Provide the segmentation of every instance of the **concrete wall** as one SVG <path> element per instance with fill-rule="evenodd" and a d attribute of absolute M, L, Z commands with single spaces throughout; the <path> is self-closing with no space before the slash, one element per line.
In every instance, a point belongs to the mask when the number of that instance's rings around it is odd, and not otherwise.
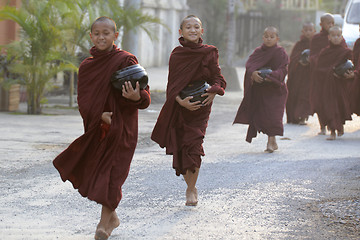
<path fill-rule="evenodd" d="M 0 21 L 0 45 L 5 45 L 15 40 L 19 40 L 18 32 L 19 28 L 19 27 L 15 22 L 8 20 L 3 20 L 5 21 Z M 19 7 L 21 3 L 21 1 L 19 0 L 13 0 L 9 2 L 11 6 L 15 6 Z M 0 7 L 5 6 L 8 1 L 6 0 L 0 0 Z"/>

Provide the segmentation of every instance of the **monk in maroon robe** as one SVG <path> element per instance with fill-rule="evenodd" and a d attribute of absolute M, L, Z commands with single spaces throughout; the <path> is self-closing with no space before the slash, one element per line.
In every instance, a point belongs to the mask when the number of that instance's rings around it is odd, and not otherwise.
<path fill-rule="evenodd" d="M 355 70 L 356 74 L 355 80 L 351 83 L 350 90 L 350 95 L 351 99 L 350 101 L 352 112 L 360 116 L 360 80 L 358 76 L 359 76 L 360 66 L 360 37 L 355 43 L 353 49 L 353 62 L 355 66 L 356 72 Z M 359 26 L 359 33 L 360 31 L 360 24 Z"/>
<path fill-rule="evenodd" d="M 178 39 L 181 45 L 177 47 L 172 51 L 169 62 L 169 71 L 167 88 L 166 93 L 166 101 L 159 115 L 151 136 L 151 139 L 159 144 L 161 148 L 166 148 L 166 154 L 173 155 L 173 167 L 176 171 L 176 176 L 182 174 L 188 186 L 186 192 L 186 205 L 194 207 L 197 203 L 197 191 L 195 186 L 201 164 L 201 156 L 204 156 L 203 142 L 211 110 L 212 102 L 216 94 L 223 95 L 226 84 L 224 77 L 222 76 L 218 61 L 219 54 L 217 48 L 213 46 L 203 44 L 201 36 L 203 31 L 202 24 L 198 17 L 190 15 L 183 20 L 179 31 L 182 36 Z M 199 81 L 205 81 L 211 86 L 204 95 L 208 97 L 201 103 L 200 101 L 190 103 L 191 96 L 181 100 L 179 95 L 182 90 L 191 83 Z"/>
<path fill-rule="evenodd" d="M 310 102 L 312 110 L 312 115 L 317 112 L 322 110 L 321 108 L 322 94 L 323 86 L 319 83 L 314 75 L 314 73 L 316 66 L 317 59 L 322 49 L 329 45 L 329 41 L 328 37 L 329 33 L 329 29 L 334 26 L 334 16 L 328 13 L 322 15 L 320 22 L 321 30 L 319 34 L 315 34 L 311 41 L 310 46 L 310 82 L 311 80 L 310 87 Z M 319 135 L 326 135 L 326 129 L 319 114 L 317 113 L 320 127 Z M 345 46 L 347 45 L 344 39 L 342 41 L 342 45 Z"/>
<path fill-rule="evenodd" d="M 344 126 L 346 120 L 351 120 L 351 113 L 348 86 L 349 80 L 346 78 L 353 78 L 353 72 L 352 75 L 347 74 L 343 76 L 339 76 L 335 74 L 333 69 L 340 64 L 351 58 L 352 60 L 352 51 L 342 45 L 342 33 L 340 27 L 335 26 L 329 29 L 329 45 L 320 52 L 317 62 L 314 74 L 319 85 L 323 87 L 321 98 L 320 107 L 317 113 L 322 122 L 332 132 L 328 140 L 334 140 L 336 137 L 336 130 L 339 136 L 343 135 L 344 131 L 343 124 Z"/>
<path fill-rule="evenodd" d="M 355 71 L 355 75 L 353 83 L 351 85 L 351 98 L 350 103 L 352 112 L 360 116 L 360 58 L 359 56 L 356 66 Z"/>
<path fill-rule="evenodd" d="M 264 43 L 260 47 L 256 48 L 249 58 L 246 64 L 246 70 L 244 80 L 244 96 L 235 118 L 234 123 L 249 124 L 246 139 L 247 142 L 251 143 L 252 139 L 257 136 L 257 132 L 265 133 L 268 137 L 267 147 L 265 151 L 270 153 L 278 148 L 275 137 L 276 135 L 283 136 L 283 117 L 288 90 L 284 81 L 287 74 L 288 57 L 284 49 L 277 45 L 279 38 L 277 29 L 273 27 L 269 27 L 264 30 L 263 39 Z M 259 70 L 264 67 L 269 68 L 273 71 L 263 79 L 259 74 Z"/>
<path fill-rule="evenodd" d="M 288 69 L 288 77 L 287 81 L 288 95 L 286 105 L 287 123 L 292 123 L 304 125 L 308 117 L 311 113 L 311 109 L 309 97 L 310 87 L 310 66 L 308 62 L 302 62 L 302 52 L 305 50 L 310 48 L 310 43 L 311 39 L 315 33 L 315 29 L 313 23 L 305 23 L 303 26 L 301 38 L 294 46 L 290 56 L 290 61 Z"/>
<path fill-rule="evenodd" d="M 150 105 L 150 95 L 148 85 L 145 90 L 140 90 L 138 82 L 135 90 L 128 82 L 122 91 L 112 87 L 110 80 L 112 74 L 118 70 L 138 63 L 135 56 L 125 51 L 119 49 L 113 44 L 118 35 L 115 25 L 111 19 L 102 16 L 94 22 L 90 36 L 95 46 L 91 48 L 90 52 L 92 56 L 84 60 L 80 65 L 78 79 L 78 106 L 83 121 L 85 133 L 78 138 L 52 162 L 59 172 L 63 181 L 69 180 L 82 196 L 97 202 L 103 206 L 100 223 L 97 228 L 95 239 L 107 239 L 113 229 L 119 225 L 119 221 L 116 215 L 115 211 L 122 197 L 121 188 L 128 175 L 130 166 L 137 142 L 138 132 L 138 109 L 144 109 Z"/>

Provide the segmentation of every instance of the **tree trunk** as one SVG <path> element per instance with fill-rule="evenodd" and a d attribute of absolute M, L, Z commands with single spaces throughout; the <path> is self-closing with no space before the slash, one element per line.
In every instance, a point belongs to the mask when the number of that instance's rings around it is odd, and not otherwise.
<path fill-rule="evenodd" d="M 235 0 L 228 0 L 228 5 L 227 24 L 228 31 L 227 47 L 226 62 L 226 66 L 229 67 L 233 66 L 233 62 L 235 46 L 236 26 L 235 18 L 234 14 L 235 8 Z"/>
<path fill-rule="evenodd" d="M 71 71 L 70 74 L 69 92 L 69 107 L 73 107 L 74 99 L 73 101 L 74 91 L 74 71 Z"/>
<path fill-rule="evenodd" d="M 230 91 L 237 91 L 241 90 L 239 80 L 236 69 L 233 64 L 235 48 L 236 25 L 234 12 L 235 10 L 235 0 L 228 0 L 227 24 L 227 33 L 228 31 L 227 42 L 226 55 L 225 64 L 226 65 L 221 68 L 222 73 L 225 78 L 227 82 L 227 90 Z"/>

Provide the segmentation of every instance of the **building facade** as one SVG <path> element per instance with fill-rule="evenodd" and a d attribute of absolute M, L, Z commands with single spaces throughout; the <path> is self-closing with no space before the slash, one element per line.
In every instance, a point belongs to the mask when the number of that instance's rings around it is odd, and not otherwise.
<path fill-rule="evenodd" d="M 159 18 L 167 27 L 160 25 L 155 25 L 152 30 L 154 32 L 157 39 L 151 40 L 149 36 L 142 30 L 137 32 L 138 45 L 136 49 L 133 53 L 138 57 L 140 62 L 146 67 L 157 67 L 167 65 L 172 49 L 179 44 L 178 40 L 179 36 L 178 32 L 181 20 L 187 15 L 188 6 L 186 0 L 142 0 L 141 7 L 143 12 Z"/>

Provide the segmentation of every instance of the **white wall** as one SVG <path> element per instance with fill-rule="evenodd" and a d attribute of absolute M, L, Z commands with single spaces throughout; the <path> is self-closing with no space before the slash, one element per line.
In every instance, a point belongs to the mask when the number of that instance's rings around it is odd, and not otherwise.
<path fill-rule="evenodd" d="M 178 40 L 179 36 L 178 31 L 180 22 L 187 14 L 187 10 L 188 8 L 186 0 L 142 0 L 142 7 L 143 12 L 160 18 L 163 23 L 167 25 L 169 29 L 161 25 L 156 25 L 150 26 L 153 30 L 157 39 L 152 41 L 145 31 L 142 30 L 138 31 L 138 52 L 137 56 L 141 64 L 145 67 L 155 67 L 164 66 L 168 64 L 169 57 L 172 50 L 175 46 L 179 45 Z"/>

